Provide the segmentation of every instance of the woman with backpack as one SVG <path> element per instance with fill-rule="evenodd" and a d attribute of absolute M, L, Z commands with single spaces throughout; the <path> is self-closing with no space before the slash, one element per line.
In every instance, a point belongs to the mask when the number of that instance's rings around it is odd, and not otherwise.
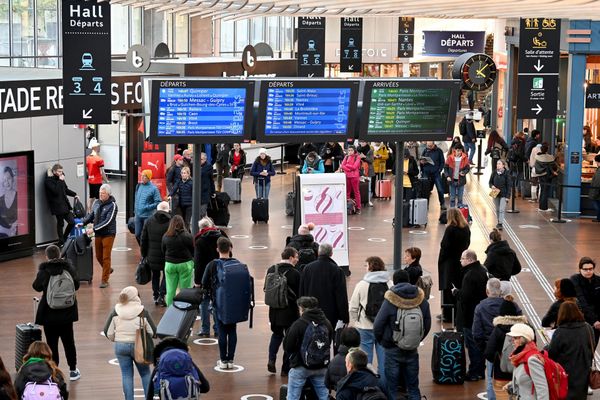
<path fill-rule="evenodd" d="M 485 251 L 486 255 L 486 259 L 484 265 L 488 271 L 488 273 L 502 281 L 509 281 L 511 276 L 516 275 L 521 271 L 521 264 L 515 252 L 510 247 L 507 241 L 502 239 L 501 232 L 497 229 L 493 229 L 489 236 L 491 242 Z"/>
<path fill-rule="evenodd" d="M 133 364 L 136 367 L 141 378 L 145 395 L 147 394 L 150 381 L 150 370 L 148 365 L 137 363 L 135 360 L 135 349 L 136 331 L 144 326 L 147 333 L 153 336 L 156 331 L 156 327 L 151 317 L 141 302 L 137 288 L 131 286 L 127 286 L 121 291 L 118 302 L 109 315 L 103 331 L 105 335 L 110 341 L 114 342 L 114 349 L 121 372 L 123 391 L 126 400 L 134 400 L 134 379 Z"/>
<path fill-rule="evenodd" d="M 559 308 L 557 324 L 557 328 L 553 335 L 548 349 L 549 357 L 562 365 L 568 375 L 568 389 L 567 400 L 572 400 L 585 399 L 588 393 L 588 380 L 594 354 L 593 330 L 591 326 L 585 322 L 583 314 L 576 303 L 572 302 L 564 302 Z"/>
<path fill-rule="evenodd" d="M 554 156 L 548 153 L 549 147 L 547 143 L 543 143 L 538 154 L 535 157 L 535 162 L 534 166 L 535 174 L 538 178 L 540 187 L 539 202 L 539 206 L 538 211 L 553 211 L 548 206 L 548 201 L 551 190 L 551 186 L 554 179 L 558 174 L 558 166 Z"/>
<path fill-rule="evenodd" d="M 506 160 L 506 155 L 508 151 L 508 146 L 504 139 L 500 136 L 497 130 L 491 130 L 488 140 L 487 148 L 484 155 L 490 155 L 492 163 L 492 171 L 496 168 L 498 159 Z"/>
<path fill-rule="evenodd" d="M 60 395 L 63 400 L 68 400 L 69 394 L 63 373 L 57 366 L 52 359 L 52 352 L 49 346 L 45 342 L 39 341 L 35 341 L 29 346 L 28 351 L 23 358 L 23 364 L 15 377 L 14 386 L 18 399 L 27 400 L 37 400 L 41 398 L 40 391 L 44 392 L 47 398 L 56 398 Z"/>
<path fill-rule="evenodd" d="M 314 237 L 311 233 L 315 227 L 315 223 L 306 223 L 308 224 L 303 224 L 298 227 L 297 234 L 291 237 L 286 244 L 286 246 L 292 247 L 299 251 L 299 260 L 296 266 L 297 269 L 301 272 L 306 264 L 316 260 L 318 256 L 318 252 L 319 244 L 315 241 Z"/>
<path fill-rule="evenodd" d="M 347 149 L 348 154 L 344 158 L 339 169 L 346 174 L 347 200 L 350 200 L 353 193 L 354 197 L 354 200 L 356 208 L 356 214 L 361 214 L 361 199 L 359 187 L 360 176 L 361 158 L 357 153 L 355 146 L 351 145 Z"/>
<path fill-rule="evenodd" d="M 376 343 L 373 331 L 373 323 L 384 299 L 385 292 L 392 287 L 389 273 L 386 269 L 385 264 L 381 258 L 376 256 L 371 256 L 366 259 L 366 272 L 362 280 L 357 283 L 352 294 L 349 307 L 350 324 L 359 330 L 361 340 L 360 347 L 367 353 L 368 361 L 372 365 L 374 357 L 374 347 L 377 354 L 377 358 L 378 372 L 381 377 L 385 376 L 384 366 L 385 362 L 385 349 L 378 343 Z"/>
<path fill-rule="evenodd" d="M 496 228 L 502 231 L 505 218 L 505 212 L 508 201 L 511 195 L 512 181 L 507 166 L 506 161 L 499 159 L 496 163 L 496 167 L 490 177 L 489 186 L 492 190 L 489 195 L 493 197 L 496 210 L 497 218 L 497 223 Z"/>
<path fill-rule="evenodd" d="M 162 243 L 163 254 L 165 255 L 165 268 L 166 290 L 165 302 L 167 306 L 172 305 L 177 289 L 192 288 L 194 269 L 194 245 L 192 237 L 190 233 L 185 227 L 184 221 L 180 215 L 174 215 L 171 220 L 168 229 L 163 236 Z"/>
<path fill-rule="evenodd" d="M 75 292 L 79 289 L 80 284 L 76 270 L 69 261 L 61 258 L 61 249 L 55 245 L 50 245 L 45 249 L 46 261 L 41 263 L 35 280 L 32 285 L 33 289 L 42 293 L 36 314 L 35 323 L 43 326 L 47 344 L 51 350 L 53 361 L 59 366 L 59 350 L 58 346 L 59 338 L 62 342 L 70 372 L 69 377 L 71 381 L 79 380 L 81 375 L 77 365 L 77 357 L 74 336 L 73 323 L 78 321 L 78 306 Z"/>
<path fill-rule="evenodd" d="M 17 400 L 17 395 L 12 382 L 11 377 L 5 366 L 3 361 L 0 356 L 0 400 Z"/>

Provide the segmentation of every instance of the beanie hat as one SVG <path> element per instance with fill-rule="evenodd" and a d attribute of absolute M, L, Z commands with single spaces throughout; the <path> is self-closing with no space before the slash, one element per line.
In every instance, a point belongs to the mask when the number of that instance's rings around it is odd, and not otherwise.
<path fill-rule="evenodd" d="M 264 153 L 265 155 L 269 154 L 267 153 L 267 149 L 263 147 L 264 148 L 260 148 L 259 151 L 259 155 Z"/>
<path fill-rule="evenodd" d="M 303 224 L 299 226 L 298 230 L 298 234 L 303 235 L 307 235 L 313 230 L 315 226 L 314 223 L 310 223 L 306 224 Z"/>
<path fill-rule="evenodd" d="M 141 172 L 142 176 L 146 176 L 150 181 L 152 178 L 152 170 L 148 169 L 146 169 Z"/>
<path fill-rule="evenodd" d="M 566 278 L 560 280 L 560 293 L 562 294 L 563 298 L 576 297 L 577 297 L 575 287 L 573 283 L 570 279 Z"/>
<path fill-rule="evenodd" d="M 499 315 L 502 316 L 518 316 L 519 314 L 516 307 L 515 303 L 513 301 L 504 299 L 501 305 L 499 311 Z"/>
<path fill-rule="evenodd" d="M 183 160 L 183 156 L 179 154 L 175 154 L 173 158 L 175 160 L 173 161 Z"/>

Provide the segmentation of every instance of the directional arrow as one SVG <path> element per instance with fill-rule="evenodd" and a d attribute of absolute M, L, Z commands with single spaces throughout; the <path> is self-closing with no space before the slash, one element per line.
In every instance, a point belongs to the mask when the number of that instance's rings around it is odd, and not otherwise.
<path fill-rule="evenodd" d="M 405 35 L 406 33 L 407 35 L 409 31 L 406 27 L 404 30 Z"/>
<path fill-rule="evenodd" d="M 352 71 L 354 70 L 354 65 L 349 65 L 348 68 L 351 72 Z"/>
<path fill-rule="evenodd" d="M 92 117 L 91 113 L 93 110 L 93 108 L 86 111 L 87 110 L 82 110 L 82 118 L 85 119 L 92 119 Z"/>
<path fill-rule="evenodd" d="M 403 54 L 405 57 L 408 56 L 408 53 L 405 51 Z"/>
<path fill-rule="evenodd" d="M 540 72 L 544 67 L 543 63 L 542 65 L 540 59 L 537 60 L 537 65 L 534 65 L 534 69 L 535 68 L 537 72 Z"/>
<path fill-rule="evenodd" d="M 536 103 L 536 107 L 535 108 L 531 108 L 532 111 L 536 111 L 536 115 L 540 115 L 539 114 L 543 109 L 540 105 Z"/>
<path fill-rule="evenodd" d="M 307 77 L 314 77 L 314 73 L 309 73 Z"/>

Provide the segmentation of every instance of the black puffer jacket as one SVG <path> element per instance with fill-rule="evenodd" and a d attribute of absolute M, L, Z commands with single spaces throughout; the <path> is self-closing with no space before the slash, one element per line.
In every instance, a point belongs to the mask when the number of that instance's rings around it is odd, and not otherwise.
<path fill-rule="evenodd" d="M 308 255 L 310 254 L 304 252 L 300 255 L 299 262 L 297 266 L 301 272 L 305 265 L 317 259 L 318 255 L 318 251 L 319 245 L 314 239 L 313 234 L 300 235 L 302 234 L 296 234 L 290 238 L 287 244 L 288 247 L 292 247 L 299 251 L 307 249 L 313 250 L 314 256 Z"/>
<path fill-rule="evenodd" d="M 591 280 L 586 279 L 580 273 L 572 275 L 570 279 L 574 283 L 577 295 L 578 303 L 584 314 L 586 322 L 592 325 L 597 321 L 600 321 L 600 276 L 594 274 Z"/>
<path fill-rule="evenodd" d="M 69 261 L 62 259 L 56 259 L 41 263 L 36 277 L 32 285 L 33 289 L 39 292 L 43 292 L 37 311 L 35 323 L 43 326 L 50 325 L 58 325 L 78 321 L 78 307 L 76 299 L 73 306 L 63 309 L 53 309 L 49 307 L 47 300 L 47 292 L 50 276 L 60 274 L 66 269 L 74 280 L 75 289 L 78 290 L 80 285 L 76 270 Z"/>
<path fill-rule="evenodd" d="M 228 237 L 225 232 L 216 228 L 204 228 L 196 234 L 194 241 L 195 245 L 194 256 L 195 265 L 194 274 L 194 281 L 196 285 L 201 285 L 203 277 L 206 267 L 210 261 L 219 258 L 219 254 L 216 249 L 217 247 L 216 242 L 221 236 Z"/>
<path fill-rule="evenodd" d="M 299 366 L 303 366 L 302 359 L 300 353 L 305 331 L 309 323 L 314 321 L 318 324 L 325 324 L 329 332 L 329 341 L 326 345 L 329 347 L 332 339 L 333 329 L 322 310 L 319 307 L 318 308 L 306 310 L 299 319 L 294 322 L 288 331 L 284 338 L 283 346 L 290 358 L 290 368 L 294 368 Z"/>
<path fill-rule="evenodd" d="M 489 185 L 490 189 L 493 186 L 500 190 L 498 197 L 510 198 L 511 188 L 511 180 L 509 171 L 505 169 L 503 173 L 498 173 L 496 169 L 493 169 L 492 175 L 490 176 Z"/>
<path fill-rule="evenodd" d="M 168 229 L 171 220 L 171 216 L 168 212 L 162 211 L 156 211 L 145 223 L 142 231 L 141 242 L 141 253 L 142 257 L 146 257 L 148 263 L 151 269 L 157 271 L 164 270 L 165 258 L 162 248 L 162 239 L 164 234 Z"/>
<path fill-rule="evenodd" d="M 336 392 L 336 400 L 351 400 L 358 399 L 359 394 L 362 393 L 363 389 L 367 387 L 379 387 L 385 394 L 385 388 L 381 387 L 377 376 L 369 369 L 366 368 L 355 371 L 353 371 L 346 375 L 343 379 L 339 381 Z"/>
<path fill-rule="evenodd" d="M 486 250 L 487 257 L 484 264 L 490 274 L 503 281 L 509 281 L 511 276 L 516 275 L 521 271 L 521 264 L 516 254 L 509 246 L 508 242 L 505 239 L 500 241 L 491 243 Z"/>
<path fill-rule="evenodd" d="M 295 304 L 298 297 L 300 282 L 300 274 L 292 264 L 286 263 L 277 263 L 279 273 L 286 276 L 288 288 L 288 307 L 281 309 L 276 309 L 269 306 L 269 321 L 271 326 L 286 327 L 290 326 L 298 319 L 299 315 L 298 306 Z M 275 266 L 273 265 L 267 270 L 267 274 L 275 271 Z"/>
<path fill-rule="evenodd" d="M 165 262 L 169 262 L 175 264 L 182 263 L 193 260 L 194 248 L 191 234 L 185 230 L 181 232 L 177 232 L 174 236 L 163 236 L 162 243 L 162 250 L 165 256 Z"/>
<path fill-rule="evenodd" d="M 21 399 L 26 386 L 28 382 L 45 382 L 52 378 L 52 371 L 48 363 L 42 360 L 36 361 L 31 359 L 21 367 L 15 379 L 14 385 L 18 398 Z M 56 380 L 52 381 L 57 384 L 63 400 L 68 400 L 69 395 L 63 374 L 57 374 Z"/>
<path fill-rule="evenodd" d="M 62 180 L 52 173 L 51 169 L 48 169 L 44 184 L 47 200 L 52 215 L 63 215 L 69 213 L 72 208 L 67 197 L 68 196 L 75 197 L 76 193 L 68 188 L 65 180 Z"/>
<path fill-rule="evenodd" d="M 460 258 L 463 251 L 469 248 L 471 232 L 468 226 L 461 228 L 451 225 L 447 225 L 443 238 L 440 244 L 440 250 L 438 258 L 438 266 L 439 290 L 451 289 L 453 283 L 455 287 L 460 288 L 462 284 Z"/>
<path fill-rule="evenodd" d="M 348 353 L 348 347 L 344 345 L 340 344 L 338 348 L 338 352 L 331 361 L 328 366 L 327 371 L 325 377 L 325 383 L 326 387 L 330 390 L 335 390 L 338 384 L 347 374 L 345 363 L 345 358 Z"/>
<path fill-rule="evenodd" d="M 112 236 L 116 235 L 116 217 L 118 212 L 118 208 L 115 200 L 113 196 L 111 196 L 104 202 L 98 199 L 94 202 L 92 212 L 85 217 L 82 221 L 83 225 L 93 222 L 93 228 L 96 236 Z"/>
<path fill-rule="evenodd" d="M 515 323 L 522 323 L 527 324 L 527 318 L 524 316 L 499 316 L 493 319 L 494 328 L 487 342 L 484 354 L 486 360 L 494 363 L 493 374 L 494 379 L 508 381 L 512 380 L 512 373 L 504 373 L 500 368 L 500 360 L 505 337 Z"/>

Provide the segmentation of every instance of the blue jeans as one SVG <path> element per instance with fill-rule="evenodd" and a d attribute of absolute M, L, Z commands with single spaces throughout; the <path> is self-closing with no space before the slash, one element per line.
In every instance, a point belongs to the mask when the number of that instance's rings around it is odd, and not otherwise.
<path fill-rule="evenodd" d="M 201 324 L 201 328 L 200 333 L 205 334 L 210 334 L 210 320 L 212 307 L 210 303 L 212 302 L 209 298 L 205 298 L 200 305 Z M 214 325 L 213 323 L 213 332 L 217 333 L 216 319 L 213 314 Z"/>
<path fill-rule="evenodd" d="M 236 324 L 223 324 L 219 319 L 215 319 L 217 326 L 218 336 L 218 340 L 220 355 L 220 360 L 223 362 L 233 362 L 237 343 L 237 339 Z"/>
<path fill-rule="evenodd" d="M 469 360 L 469 366 L 468 370 L 467 375 L 478 376 L 484 377 L 485 369 L 484 358 L 482 353 L 474 339 L 473 334 L 471 329 L 467 328 L 463 328 L 464 339 L 468 354 Z"/>
<path fill-rule="evenodd" d="M 385 349 L 385 368 L 388 396 L 389 399 L 396 399 L 398 388 L 398 383 L 400 379 L 400 375 L 402 372 L 407 389 L 408 400 L 420 400 L 421 396 L 419 388 L 419 355 L 417 350 L 411 351 L 406 351 L 396 347 Z"/>
<path fill-rule="evenodd" d="M 450 205 L 450 207 L 454 207 L 456 206 L 458 207 L 463 205 L 463 203 L 464 185 L 458 185 L 457 181 L 453 181 L 449 183 Z"/>
<path fill-rule="evenodd" d="M 144 225 L 148 217 L 141 217 L 135 216 L 135 234 L 136 240 L 140 243 L 142 231 Z"/>
<path fill-rule="evenodd" d="M 495 392 L 493 388 L 493 362 L 487 361 L 486 359 L 486 386 L 487 400 L 496 400 L 496 397 Z"/>
<path fill-rule="evenodd" d="M 471 143 L 465 142 L 464 143 L 465 152 L 468 153 L 468 157 L 470 162 L 472 162 L 476 151 L 476 143 L 472 142 Z"/>
<path fill-rule="evenodd" d="M 427 175 L 428 179 L 434 183 L 436 189 L 438 194 L 438 198 L 440 206 L 442 206 L 445 204 L 444 195 L 444 189 L 441 175 L 438 173 L 434 175 Z"/>
<path fill-rule="evenodd" d="M 326 372 L 326 368 L 310 370 L 300 366 L 290 369 L 288 377 L 288 385 L 287 400 L 299 400 L 306 380 L 310 380 L 317 395 L 320 400 L 328 400 L 328 392 L 324 380 Z"/>
<path fill-rule="evenodd" d="M 376 343 L 373 330 L 365 329 L 358 329 L 361 339 L 360 348 L 366 352 L 368 357 L 368 362 L 372 364 L 374 356 L 373 351 L 373 347 L 375 347 L 375 351 L 377 355 L 377 371 L 381 378 L 383 383 L 385 376 L 385 349 L 378 343 Z"/>
<path fill-rule="evenodd" d="M 269 196 L 270 189 L 271 183 L 269 182 L 265 184 L 261 180 L 257 180 L 255 184 L 255 189 L 256 197 L 259 198 L 268 198 Z"/>
<path fill-rule="evenodd" d="M 134 343 L 122 342 L 115 342 L 114 347 L 115 353 L 121 370 L 123 390 L 125 398 L 125 400 L 134 400 L 134 386 L 133 365 L 134 363 L 142 380 L 144 395 L 147 391 L 150 383 L 150 377 L 151 375 L 149 366 L 135 363 L 134 358 Z"/>

